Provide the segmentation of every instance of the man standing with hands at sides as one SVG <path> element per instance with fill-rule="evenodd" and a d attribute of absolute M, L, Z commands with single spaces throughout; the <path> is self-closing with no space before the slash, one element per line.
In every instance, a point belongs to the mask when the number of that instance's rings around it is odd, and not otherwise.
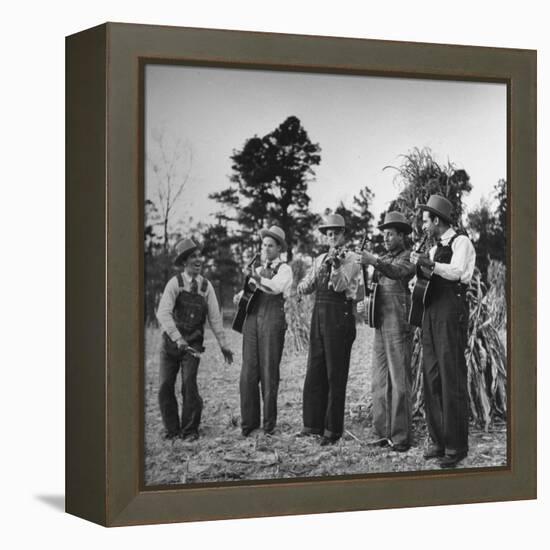
<path fill-rule="evenodd" d="M 203 350 L 204 326 L 207 318 L 217 339 L 226 362 L 232 364 L 233 354 L 226 342 L 223 330 L 222 320 L 214 289 L 209 281 L 200 275 L 203 261 L 199 245 L 187 237 L 176 244 L 176 257 L 174 263 L 181 271 L 169 280 L 162 295 L 157 312 L 157 318 L 163 331 L 160 358 L 159 404 L 165 431 L 165 439 L 172 439 L 179 436 L 191 442 L 197 439 L 203 403 L 197 384 L 197 373 L 200 360 L 200 354 Z M 178 406 L 174 391 L 176 378 L 181 366 L 182 400 L 181 422 L 178 415 Z"/>
<path fill-rule="evenodd" d="M 284 343 L 286 324 L 284 306 L 285 295 L 289 292 L 292 282 L 292 271 L 289 265 L 281 261 L 280 254 L 287 249 L 284 230 L 274 225 L 269 229 L 261 229 L 263 265 L 254 270 L 250 267 L 244 273 L 250 277 L 249 285 L 257 290 L 255 301 L 244 322 L 243 331 L 243 360 L 240 378 L 241 423 L 242 435 L 246 437 L 260 426 L 260 387 L 263 400 L 263 430 L 266 435 L 273 435 L 277 418 L 277 400 L 280 375 L 280 364 Z M 239 302 L 242 292 L 235 296 L 234 301 Z"/>
<path fill-rule="evenodd" d="M 467 385 L 467 368 L 465 357 L 469 313 L 466 297 L 466 291 L 472 277 L 475 265 L 475 249 L 467 236 L 458 234 L 451 226 L 452 214 L 452 203 L 442 196 L 431 195 L 426 205 L 418 205 L 423 211 L 423 230 L 431 237 L 437 239 L 437 245 L 430 250 L 428 255 L 411 252 L 411 261 L 433 271 L 426 298 L 422 329 L 424 392 L 427 426 L 433 445 L 423 454 L 426 459 L 439 458 L 441 468 L 453 468 L 468 455 L 468 431 L 469 407 Z"/>
<path fill-rule="evenodd" d="M 408 283 L 414 275 L 415 267 L 410 261 L 410 252 L 405 245 L 405 236 L 412 232 L 412 228 L 403 214 L 394 211 L 386 214 L 384 223 L 377 228 L 384 231 L 384 243 L 387 253 L 382 256 L 377 256 L 367 251 L 361 251 L 361 264 L 374 266 L 377 285 L 376 306 L 378 320 L 374 339 L 372 376 L 371 380 L 374 430 L 380 439 L 380 446 L 391 445 L 394 451 L 405 452 L 410 448 L 412 432 L 411 405 L 411 376 L 412 330 L 408 322 L 408 315 L 410 307 L 410 294 Z"/>
<path fill-rule="evenodd" d="M 297 288 L 300 295 L 316 292 L 311 322 L 308 361 L 303 393 L 303 419 L 304 425 L 301 435 L 321 435 L 321 446 L 333 444 L 340 439 L 343 433 L 345 398 L 351 350 L 356 334 L 355 319 L 353 311 L 353 302 L 356 296 L 360 271 L 357 254 L 343 249 L 345 226 L 343 217 L 337 214 L 333 214 L 326 217 L 319 229 L 326 237 L 330 251 L 315 258 L 312 267 Z"/>

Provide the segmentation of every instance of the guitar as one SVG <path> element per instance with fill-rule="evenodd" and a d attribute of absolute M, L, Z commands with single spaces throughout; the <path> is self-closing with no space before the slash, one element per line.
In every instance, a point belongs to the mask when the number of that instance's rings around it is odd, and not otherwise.
<path fill-rule="evenodd" d="M 425 308 L 425 301 L 433 272 L 434 270 L 422 267 L 417 264 L 416 269 L 416 282 L 412 292 L 411 303 L 411 307 L 408 320 L 409 324 L 413 326 L 421 327 Z M 416 252 L 423 252 L 428 238 L 426 233 L 416 249 Z"/>
<path fill-rule="evenodd" d="M 256 301 L 259 290 L 257 289 L 251 290 L 249 286 L 250 276 L 246 276 L 243 287 L 243 292 L 238 304 L 236 313 L 233 320 L 232 329 L 240 333 L 242 333 L 243 326 L 248 312 L 250 311 Z M 248 264 L 247 268 L 251 268 L 258 258 L 259 254 L 255 254 L 254 258 Z"/>
<path fill-rule="evenodd" d="M 365 291 L 365 313 L 366 317 L 365 321 L 368 326 L 372 328 L 377 328 L 378 324 L 378 315 L 376 307 L 377 301 L 377 295 L 378 283 L 375 283 L 373 279 L 369 279 L 367 267 L 363 265 L 362 267 L 363 279 Z M 361 243 L 360 250 L 364 250 L 367 243 L 367 234 L 366 232 Z"/>

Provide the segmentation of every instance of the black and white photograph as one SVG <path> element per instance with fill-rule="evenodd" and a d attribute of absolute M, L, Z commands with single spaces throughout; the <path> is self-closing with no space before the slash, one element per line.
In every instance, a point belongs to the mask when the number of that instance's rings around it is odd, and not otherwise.
<path fill-rule="evenodd" d="M 157 61 L 145 64 L 143 92 L 144 256 L 144 487 L 374 475 L 391 473 L 507 467 L 508 461 L 507 418 L 507 87 L 505 83 L 196 66 Z"/>
<path fill-rule="evenodd" d="M 550 154 L 550 36 L 543 3 L 418 0 L 260 3 L 247 0 L 187 2 L 117 0 L 56 4 L 24 0 L 5 4 L 3 102 L 4 200 L 2 469 L 4 481 L 3 547 L 149 550 L 176 544 L 223 550 L 363 547 L 438 550 L 538 548 L 548 538 L 550 429 L 550 340 L 543 335 L 550 324 L 550 255 L 544 252 L 550 229 Z M 39 325 L 29 324 L 29 313 L 41 312 Z"/>

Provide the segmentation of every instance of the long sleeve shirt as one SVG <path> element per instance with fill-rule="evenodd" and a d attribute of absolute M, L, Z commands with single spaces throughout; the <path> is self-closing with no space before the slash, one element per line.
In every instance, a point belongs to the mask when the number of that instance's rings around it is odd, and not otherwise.
<path fill-rule="evenodd" d="M 410 251 L 403 248 L 400 248 L 394 251 L 389 252 L 379 257 L 374 267 L 382 275 L 394 280 L 403 280 L 406 284 L 415 274 L 415 267 L 410 261 Z"/>
<path fill-rule="evenodd" d="M 270 279 L 265 277 L 261 277 L 259 286 L 260 290 L 268 294 L 276 295 L 281 293 L 286 298 L 290 291 L 293 279 L 292 268 L 287 264 L 278 259 L 271 261 L 271 268 L 274 269 L 280 264 L 276 274 Z M 256 268 L 256 273 L 259 275 L 265 267 L 261 266 Z M 255 282 L 252 278 L 251 282 L 255 285 Z"/>
<path fill-rule="evenodd" d="M 458 235 L 451 245 L 453 254 L 449 264 L 435 262 L 434 270 L 434 274 L 438 275 L 445 279 L 453 281 L 458 281 L 465 284 L 469 283 L 473 275 L 476 257 L 475 249 L 469 238 L 464 235 Z M 455 229 L 449 228 L 440 238 L 442 245 L 446 246 L 456 233 Z M 435 246 L 429 250 L 429 257 L 433 260 L 437 247 Z"/>
<path fill-rule="evenodd" d="M 355 300 L 357 295 L 357 291 L 359 284 L 359 276 L 361 272 L 360 264 L 358 262 L 358 255 L 353 252 L 347 252 L 345 257 L 341 262 L 338 268 L 333 267 L 330 274 L 329 285 L 335 292 L 345 292 L 347 298 Z M 326 254 L 322 254 L 313 260 L 312 266 L 300 284 L 303 293 L 308 294 L 316 290 L 318 277 L 321 268 L 326 257 Z"/>
<path fill-rule="evenodd" d="M 156 316 L 159 323 L 171 340 L 175 342 L 182 337 L 176 326 L 173 315 L 173 312 L 177 297 L 180 291 L 178 281 L 176 276 L 170 279 L 165 288 L 158 307 Z M 207 280 L 207 287 L 203 294 L 201 290 L 203 277 L 199 274 L 196 279 L 198 284 L 198 291 L 205 299 L 207 306 L 207 318 L 210 326 L 221 348 L 227 347 L 226 339 L 223 328 L 223 322 L 218 303 L 213 286 Z M 191 291 L 191 286 L 192 278 L 182 271 L 183 289 L 187 291 Z"/>

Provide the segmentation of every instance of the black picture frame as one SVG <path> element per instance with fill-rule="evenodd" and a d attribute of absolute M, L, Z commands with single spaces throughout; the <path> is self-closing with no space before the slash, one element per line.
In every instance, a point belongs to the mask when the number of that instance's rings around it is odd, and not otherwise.
<path fill-rule="evenodd" d="M 107 526 L 344 511 L 536 498 L 536 233 L 536 51 L 447 45 L 108 23 L 66 38 L 67 217 L 66 288 L 66 512 Z M 508 233 L 508 468 L 372 475 L 316 480 L 278 480 L 260 483 L 251 481 L 225 486 L 177 486 L 149 491 L 142 483 L 143 417 L 143 93 L 143 68 L 147 62 L 165 62 L 194 65 L 506 83 L 508 92 L 508 144 L 507 173 L 509 206 Z"/>

